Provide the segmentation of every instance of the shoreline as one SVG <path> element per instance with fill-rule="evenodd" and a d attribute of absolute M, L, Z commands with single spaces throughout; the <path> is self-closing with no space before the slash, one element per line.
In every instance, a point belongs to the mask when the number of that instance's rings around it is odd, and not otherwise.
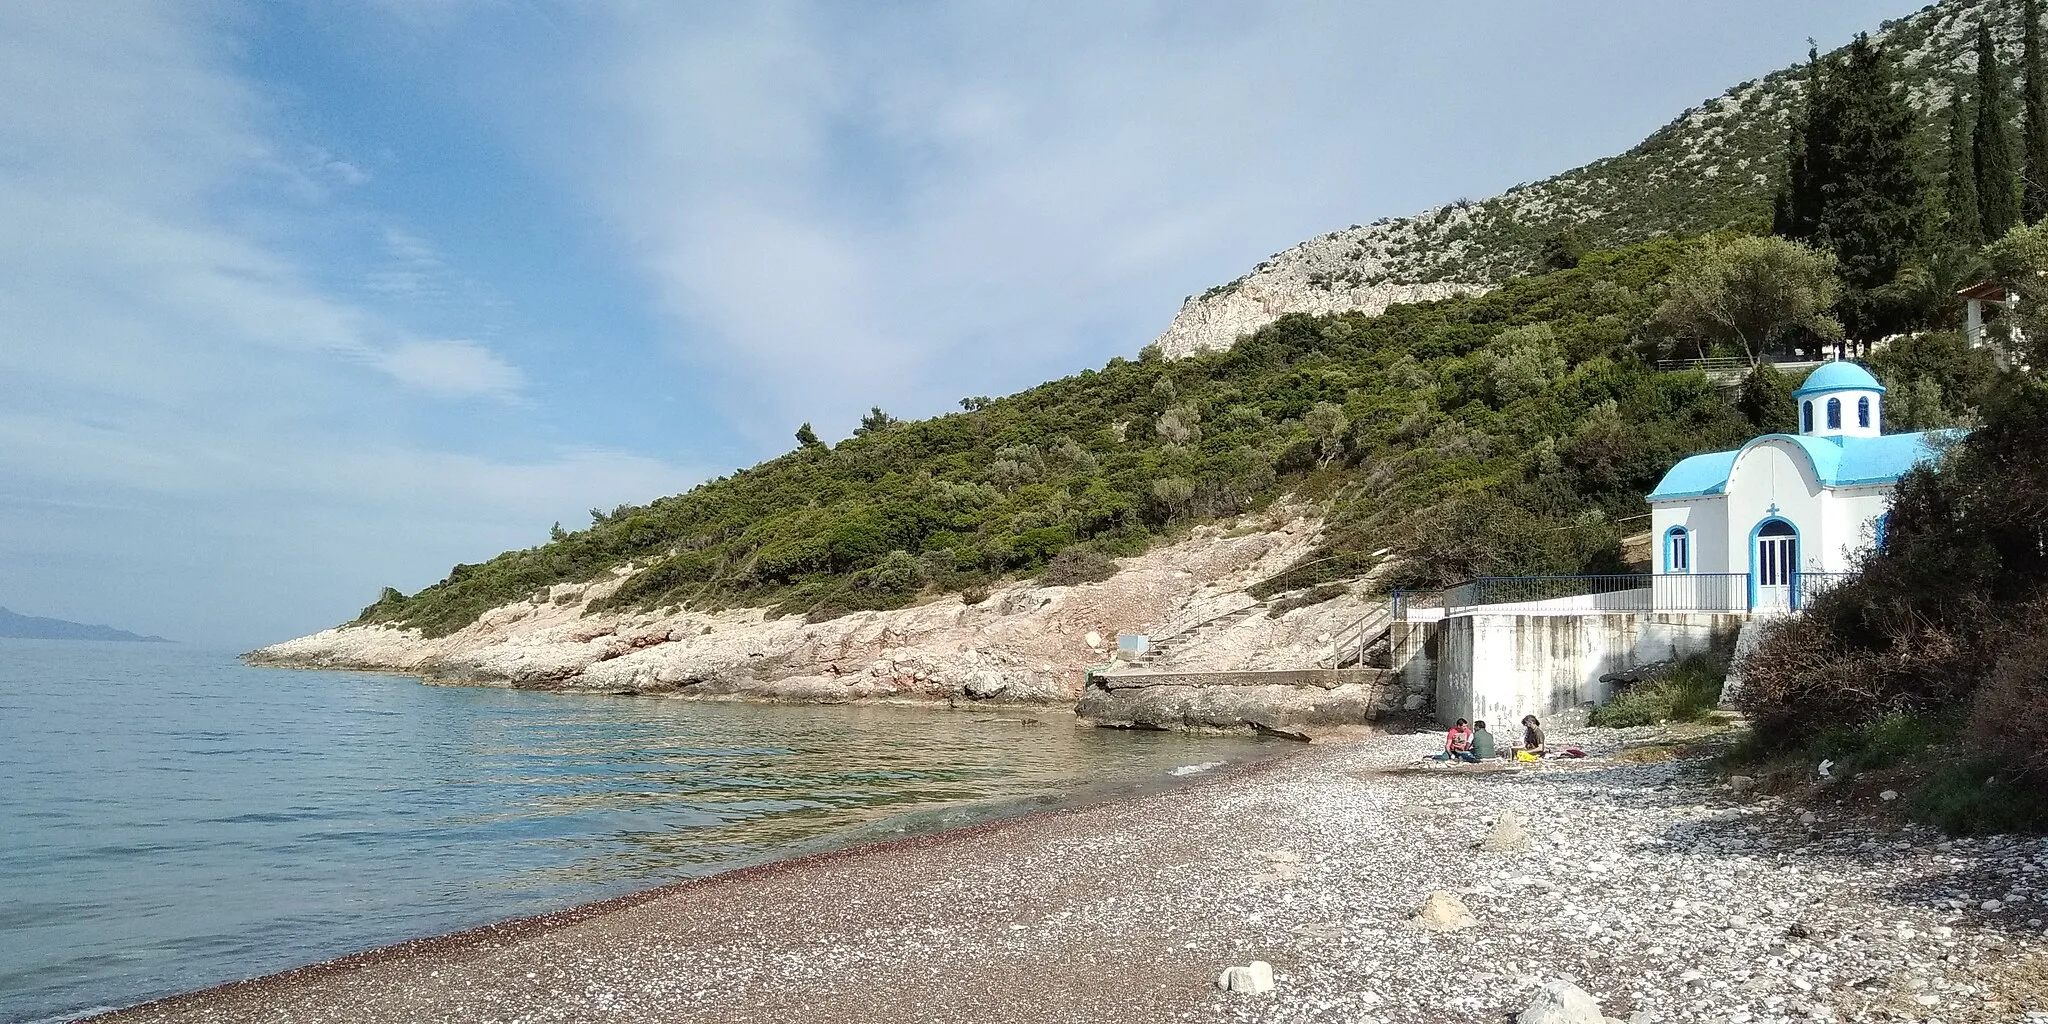
<path fill-rule="evenodd" d="M 1878 1012 L 1988 1024 L 2048 1012 L 2048 939 L 2041 924 L 2048 839 L 1951 840 L 1860 813 L 1802 823 L 1779 798 L 1714 785 L 1694 762 L 1623 756 L 1650 741 L 1643 730 L 1559 731 L 1597 756 L 1529 771 L 1467 771 L 1417 766 L 1433 735 L 1388 736 L 1351 744 L 1295 747 L 1165 789 L 771 861 L 548 914 L 390 946 L 307 967 L 158 1000 L 90 1019 L 104 1021 L 690 1020 L 695 1021 L 1113 1020 L 1498 1021 L 1521 1010 L 1544 981 L 1565 976 L 1601 998 L 1607 1016 L 1633 1021 L 1844 1020 Z M 1462 899 L 1483 924 L 1451 935 L 1410 925 L 1417 906 L 1439 890 Z M 1216 991 L 1217 972 L 1254 959 L 1274 963 L 1279 988 L 1263 997 Z M 1525 822 L 1524 846 L 1497 853 L 1476 849 L 1503 814 Z"/>
<path fill-rule="evenodd" d="M 449 932 L 417 937 L 263 975 L 233 980 L 76 1017 L 60 1016 L 48 1020 L 119 1021 L 130 1015 L 206 1005 L 251 991 L 307 984 L 388 963 L 432 956 L 450 951 L 512 942 L 668 898 L 688 898 L 694 891 L 801 873 L 841 860 L 914 854 L 952 841 L 1099 807 L 1165 798 L 1182 791 L 1272 769 L 1280 762 L 1310 751 L 1309 743 L 1281 743 L 1276 736 L 1271 752 L 1226 762 L 1191 773 L 1086 785 L 1058 798 L 1019 797 L 949 806 L 935 811 L 985 810 L 986 817 L 887 838 L 862 838 L 863 834 L 888 822 L 929 812 L 913 812 L 881 818 L 836 835 L 818 836 L 765 859 L 553 911 L 502 920 Z M 999 710 L 867 701 L 846 704 L 927 708 L 938 711 Z M 1033 803 L 1046 806 L 1013 812 L 1004 809 Z M 797 704 L 734 698 L 737 703 Z M 1094 728 L 1077 720 L 1073 728 Z M 572 695 L 609 696 L 572 691 Z"/>

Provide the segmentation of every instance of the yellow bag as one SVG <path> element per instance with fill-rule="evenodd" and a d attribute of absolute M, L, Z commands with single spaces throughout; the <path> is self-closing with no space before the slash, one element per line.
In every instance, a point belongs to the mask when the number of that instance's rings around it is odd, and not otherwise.
<path fill-rule="evenodd" d="M 1515 760 L 1518 762 L 1535 762 L 1540 760 L 1539 756 L 1534 752 L 1526 750 L 1519 750 L 1515 752 Z"/>

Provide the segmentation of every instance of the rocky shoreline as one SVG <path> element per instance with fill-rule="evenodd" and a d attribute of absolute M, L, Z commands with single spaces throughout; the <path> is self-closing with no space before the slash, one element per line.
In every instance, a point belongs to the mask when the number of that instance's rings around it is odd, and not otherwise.
<path fill-rule="evenodd" d="M 1723 785 L 1653 731 L 1560 730 L 1553 737 L 1594 755 L 1520 771 L 1438 767 L 1417 760 L 1436 742 L 1428 733 L 1309 748 L 1174 790 L 730 873 L 568 913 L 436 939 L 147 1005 L 101 1018 L 125 1024 L 213 1021 L 1131 1021 L 1501 1022 L 1568 983 L 1593 995 L 1601 1017 L 1635 1022 L 2048 1021 L 2048 840 L 1951 840 L 1885 817 L 1885 809 L 1816 808 L 1811 821 L 1779 798 Z M 1273 990 L 1258 995 L 1218 988 L 1219 975 L 1253 988 L 1260 963 L 1271 965 Z"/>
<path fill-rule="evenodd" d="M 1182 539 L 1120 562 L 1120 572 L 1103 582 L 1061 587 L 1015 582 L 972 604 L 952 594 L 896 611 L 854 613 L 818 623 L 761 609 L 593 611 L 592 606 L 618 588 L 631 569 L 590 584 L 566 584 L 484 613 L 477 622 L 443 638 L 385 625 L 344 626 L 251 651 L 245 660 L 263 666 L 401 673 L 442 684 L 699 699 L 823 703 L 1074 705 L 1090 668 L 1107 664 L 1120 632 L 1163 636 L 1259 603 L 1244 589 L 1295 564 L 1316 546 L 1320 523 L 1285 506 L 1236 523 L 1198 528 Z M 1262 610 L 1209 637 L 1195 656 L 1211 669 L 1297 668 L 1315 663 L 1330 635 L 1363 616 L 1377 603 L 1360 591 L 1270 616 Z"/>

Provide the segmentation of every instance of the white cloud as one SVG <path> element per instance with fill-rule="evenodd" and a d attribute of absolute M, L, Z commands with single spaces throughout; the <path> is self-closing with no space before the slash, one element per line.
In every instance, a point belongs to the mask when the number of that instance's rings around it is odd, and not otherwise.
<path fill-rule="evenodd" d="M 672 492 L 699 474 L 654 459 L 535 436 L 518 405 L 465 406 L 458 432 L 436 418 L 452 398 L 518 399 L 526 375 L 484 342 L 408 324 L 410 305 L 326 282 L 362 280 L 361 265 L 383 265 L 423 274 L 417 294 L 460 279 L 429 239 L 393 227 L 351 253 L 333 225 L 382 219 L 337 208 L 367 175 L 330 151 L 281 140 L 272 105 L 233 72 L 231 25 L 211 20 L 221 7 L 127 0 L 81 5 L 33 0 L 0 6 L 0 235 L 0 605 L 200 640 L 254 642 L 328 625 L 373 596 L 377 585 L 428 583 L 453 562 L 533 542 L 555 518 L 578 522 L 585 508 Z"/>
<path fill-rule="evenodd" d="M 372 356 L 373 365 L 408 387 L 441 395 L 511 397 L 519 392 L 524 383 L 522 373 L 482 346 L 469 340 L 407 342 Z"/>

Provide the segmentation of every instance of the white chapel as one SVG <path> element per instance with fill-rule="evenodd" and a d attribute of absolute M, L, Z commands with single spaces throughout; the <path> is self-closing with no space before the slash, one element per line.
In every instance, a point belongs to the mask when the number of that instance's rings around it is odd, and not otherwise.
<path fill-rule="evenodd" d="M 1793 608 L 1801 603 L 1802 576 L 1851 572 L 1858 556 L 1883 542 L 1885 519 L 1897 481 L 1916 464 L 1931 459 L 1952 430 L 1885 435 L 1881 426 L 1885 388 L 1864 368 L 1852 362 L 1831 362 L 1813 371 L 1797 391 L 1799 433 L 1761 435 L 1736 450 L 1692 456 L 1675 465 L 1647 498 L 1652 514 L 1653 570 L 1657 575 L 1726 574 L 1747 577 L 1748 604 L 1752 609 Z"/>

